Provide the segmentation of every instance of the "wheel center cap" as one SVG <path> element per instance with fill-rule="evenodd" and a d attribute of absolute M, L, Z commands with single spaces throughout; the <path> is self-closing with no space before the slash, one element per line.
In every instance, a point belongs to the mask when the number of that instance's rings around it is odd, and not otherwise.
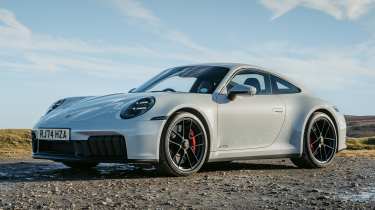
<path fill-rule="evenodd" d="M 324 138 L 322 136 L 318 139 L 320 139 L 320 144 L 324 144 Z"/>
<path fill-rule="evenodd" d="M 183 144 L 182 145 L 183 149 L 187 150 L 188 149 L 190 145 L 188 140 L 184 140 Z"/>

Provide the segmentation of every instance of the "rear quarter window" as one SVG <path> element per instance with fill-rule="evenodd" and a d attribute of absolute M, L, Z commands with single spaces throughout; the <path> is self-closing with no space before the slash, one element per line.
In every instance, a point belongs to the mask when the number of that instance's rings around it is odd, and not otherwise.
<path fill-rule="evenodd" d="M 291 94 L 300 93 L 301 91 L 301 89 L 287 81 L 273 75 L 271 75 L 271 79 L 272 91 L 273 94 Z"/>

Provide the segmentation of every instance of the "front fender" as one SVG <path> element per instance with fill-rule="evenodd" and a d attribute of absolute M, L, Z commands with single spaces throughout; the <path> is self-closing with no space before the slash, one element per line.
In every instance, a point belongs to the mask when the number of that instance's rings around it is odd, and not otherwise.
<path fill-rule="evenodd" d="M 157 103 L 153 113 L 152 113 L 150 117 L 165 117 L 168 119 L 173 116 L 176 112 L 183 110 L 191 110 L 200 114 L 208 128 L 209 137 L 210 141 L 210 151 L 215 151 L 217 147 L 215 139 L 217 139 L 217 105 L 212 99 L 212 95 L 206 95 L 186 94 L 182 97 L 177 95 L 170 95 L 167 97 L 162 96 L 157 98 Z M 160 135 L 158 144 L 160 144 L 161 133 Z"/>

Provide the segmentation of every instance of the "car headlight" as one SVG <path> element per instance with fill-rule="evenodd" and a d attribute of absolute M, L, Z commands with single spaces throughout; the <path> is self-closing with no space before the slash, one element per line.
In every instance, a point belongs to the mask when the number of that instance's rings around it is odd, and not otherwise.
<path fill-rule="evenodd" d="M 123 109 L 120 114 L 121 118 L 126 119 L 134 118 L 143 114 L 150 110 L 154 105 L 155 103 L 155 98 L 153 97 L 146 97 L 148 98 L 143 98 L 138 100 L 129 106 Z"/>
<path fill-rule="evenodd" d="M 56 109 L 63 104 L 65 104 L 63 103 L 67 100 L 64 99 L 60 99 L 62 100 L 59 100 L 51 105 L 48 109 L 46 114 L 47 114 Z"/>
<path fill-rule="evenodd" d="M 338 106 L 333 106 L 333 108 L 336 112 L 340 112 L 340 110 L 336 107 Z"/>

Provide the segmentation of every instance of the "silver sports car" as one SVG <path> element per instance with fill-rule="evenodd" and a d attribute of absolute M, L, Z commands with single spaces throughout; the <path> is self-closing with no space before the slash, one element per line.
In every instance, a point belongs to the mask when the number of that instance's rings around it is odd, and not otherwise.
<path fill-rule="evenodd" d="M 122 93 L 95 97 L 74 97 L 62 99 L 51 105 L 46 113 L 33 129 L 33 157 L 61 162 L 70 167 L 84 168 L 93 167 L 102 162 L 139 163 L 152 163 L 167 174 L 178 176 L 186 176 L 198 171 L 206 162 L 227 162 L 243 159 L 278 158 L 290 158 L 297 166 L 307 168 L 317 168 L 329 166 L 338 151 L 345 149 L 346 125 L 344 117 L 335 106 L 311 95 L 301 86 L 284 77 L 255 66 L 240 64 L 217 63 L 177 67 L 166 70 L 142 85 L 126 94 Z"/>

